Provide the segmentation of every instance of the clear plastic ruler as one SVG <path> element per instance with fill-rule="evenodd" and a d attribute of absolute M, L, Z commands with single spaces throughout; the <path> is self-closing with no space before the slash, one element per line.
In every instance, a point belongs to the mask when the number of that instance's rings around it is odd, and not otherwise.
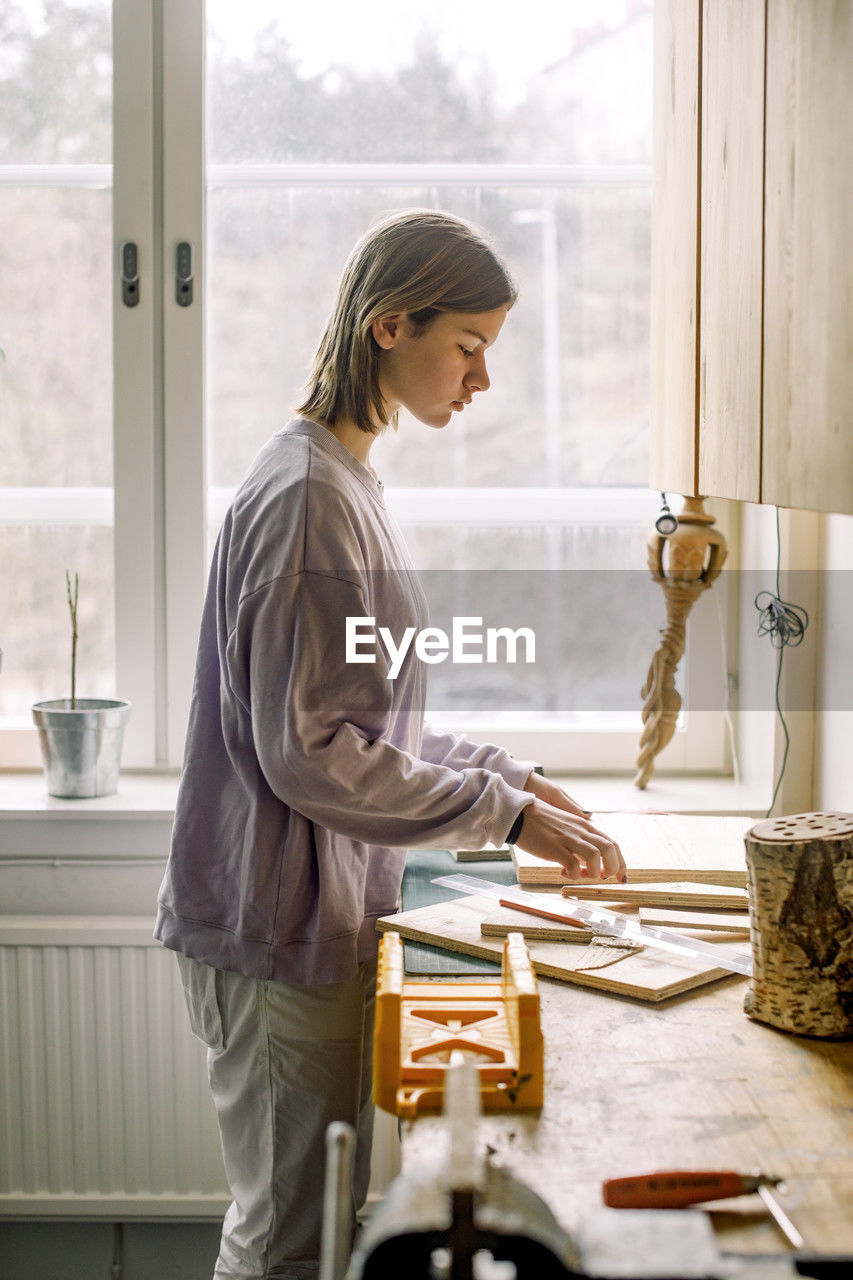
<path fill-rule="evenodd" d="M 491 897 L 506 902 L 515 901 L 523 905 L 581 921 L 602 934 L 629 939 L 673 953 L 712 961 L 719 967 L 747 976 L 752 975 L 752 959 L 749 953 L 726 954 L 715 944 L 684 938 L 668 930 L 640 924 L 626 916 L 591 903 L 573 898 L 559 898 L 528 892 L 518 887 L 505 885 L 462 874 L 434 878 L 431 883 L 465 894 Z"/>

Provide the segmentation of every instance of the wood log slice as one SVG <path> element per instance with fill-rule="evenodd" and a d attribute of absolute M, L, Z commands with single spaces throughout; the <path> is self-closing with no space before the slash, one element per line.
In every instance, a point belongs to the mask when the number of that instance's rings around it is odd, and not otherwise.
<path fill-rule="evenodd" d="M 853 1036 L 853 813 L 819 812 L 780 817 L 758 823 L 745 834 L 752 952 L 754 971 L 743 1009 L 750 1018 L 792 1033 L 823 1037 Z"/>

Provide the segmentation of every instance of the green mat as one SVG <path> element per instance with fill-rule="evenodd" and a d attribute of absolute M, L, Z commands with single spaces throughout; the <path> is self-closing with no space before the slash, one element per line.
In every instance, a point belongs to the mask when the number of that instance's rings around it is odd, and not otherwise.
<path fill-rule="evenodd" d="M 518 883 L 513 864 L 492 861 L 470 862 L 460 865 L 447 850 L 418 850 L 409 852 L 402 883 L 402 910 L 410 910 L 459 897 L 455 892 L 430 883 L 435 877 L 461 873 L 508 885 Z M 490 976 L 500 973 L 500 964 L 484 959 L 462 955 L 428 944 L 404 940 L 404 963 L 406 973 L 412 975 L 454 975 L 485 974 Z"/>

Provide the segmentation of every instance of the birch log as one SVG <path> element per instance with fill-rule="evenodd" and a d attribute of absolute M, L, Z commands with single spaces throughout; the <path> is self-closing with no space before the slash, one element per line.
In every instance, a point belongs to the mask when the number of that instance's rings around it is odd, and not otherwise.
<path fill-rule="evenodd" d="M 789 816 L 760 822 L 745 834 L 750 910 L 750 927 L 754 972 L 743 1008 L 750 1018 L 796 1034 L 826 1037 L 853 1036 L 853 813 L 821 812 Z"/>

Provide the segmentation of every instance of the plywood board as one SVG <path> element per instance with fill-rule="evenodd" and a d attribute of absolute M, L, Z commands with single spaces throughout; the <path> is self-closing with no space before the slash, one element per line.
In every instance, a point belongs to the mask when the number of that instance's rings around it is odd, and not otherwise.
<path fill-rule="evenodd" d="M 748 914 L 737 912 L 710 912 L 644 907 L 638 911 L 640 923 L 661 927 L 665 927 L 749 934 L 749 919 Z"/>
<path fill-rule="evenodd" d="M 627 865 L 629 884 L 686 881 L 715 885 L 746 887 L 744 834 L 755 823 L 753 818 L 662 814 L 620 813 L 593 813 L 591 823 L 619 844 Z M 521 885 L 566 885 L 560 864 L 538 858 L 520 849 L 513 849 L 513 859 Z"/>
<path fill-rule="evenodd" d="M 586 964 L 600 964 L 600 956 L 589 957 L 588 951 L 599 952 L 598 948 L 576 947 L 566 943 L 531 940 L 528 944 L 534 968 L 538 975 L 648 1002 L 656 1003 L 728 975 L 729 971 L 693 957 L 677 957 L 648 949 L 625 957 L 603 969 L 581 968 Z M 376 923 L 379 930 L 395 930 L 404 937 L 472 955 L 499 958 L 502 952 L 503 940 L 481 937 L 481 922 L 495 911 L 493 898 L 466 897 L 382 918 Z"/>

